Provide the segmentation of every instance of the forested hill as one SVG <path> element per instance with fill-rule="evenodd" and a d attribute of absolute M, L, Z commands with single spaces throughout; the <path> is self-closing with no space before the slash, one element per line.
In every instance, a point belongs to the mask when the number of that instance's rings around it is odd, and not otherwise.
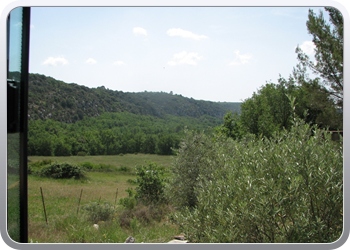
<path fill-rule="evenodd" d="M 221 119 L 227 111 L 240 111 L 240 103 L 214 102 L 198 100 L 188 98 L 175 94 L 160 92 L 151 92 L 131 93 L 111 90 L 104 87 L 90 88 L 73 83 L 69 84 L 40 74 L 29 74 L 29 120 L 42 120 L 51 119 L 62 122 L 69 123 L 73 123 L 80 120 L 84 117 L 96 117 L 104 113 L 128 112 L 136 114 L 149 115 L 159 117 L 167 115 L 187 116 L 197 118 L 207 115 Z"/>

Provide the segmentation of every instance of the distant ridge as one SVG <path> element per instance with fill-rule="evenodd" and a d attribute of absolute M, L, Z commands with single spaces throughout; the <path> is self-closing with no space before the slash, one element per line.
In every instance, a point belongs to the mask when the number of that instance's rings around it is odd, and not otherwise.
<path fill-rule="evenodd" d="M 231 103 L 227 102 L 216 102 L 197 100 L 180 95 L 162 92 L 147 92 L 133 93 L 118 91 L 107 89 L 103 86 L 95 88 L 90 88 L 73 83 L 66 83 L 44 75 L 38 74 L 29 74 L 29 82 L 28 115 L 30 120 L 44 120 L 51 119 L 66 123 L 74 123 L 82 119 L 86 116 L 91 117 L 97 117 L 104 113 L 111 113 L 128 112 L 140 115 L 149 115 L 159 117 L 163 117 L 166 115 L 187 116 L 197 118 L 206 115 L 221 119 L 227 111 L 240 112 L 240 102 L 235 102 Z"/>

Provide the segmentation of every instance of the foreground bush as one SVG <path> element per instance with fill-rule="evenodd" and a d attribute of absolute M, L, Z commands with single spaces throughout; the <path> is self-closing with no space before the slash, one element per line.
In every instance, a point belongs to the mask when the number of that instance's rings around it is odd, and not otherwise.
<path fill-rule="evenodd" d="M 202 134 L 187 133 L 187 137 L 182 143 L 173 169 L 174 179 L 170 187 L 182 211 L 174 214 L 173 219 L 182 226 L 182 231 L 186 233 L 191 242 L 334 242 L 341 236 L 343 225 L 343 167 L 342 140 L 339 144 L 331 141 L 330 134 L 324 131 L 298 121 L 293 124 L 290 132 L 285 131 L 275 135 L 268 139 L 243 138 L 240 142 L 225 138 L 206 136 Z"/>
<path fill-rule="evenodd" d="M 73 177 L 77 179 L 83 178 L 87 177 L 85 175 L 85 171 L 79 166 L 73 164 L 67 163 L 60 163 L 56 162 L 42 168 L 38 173 L 40 176 L 44 177 L 48 177 L 58 179 L 72 178 Z"/>

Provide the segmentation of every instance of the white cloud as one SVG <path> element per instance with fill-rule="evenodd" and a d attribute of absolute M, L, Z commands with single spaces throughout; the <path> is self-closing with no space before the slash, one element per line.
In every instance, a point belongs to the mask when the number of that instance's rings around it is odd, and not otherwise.
<path fill-rule="evenodd" d="M 193 53 L 195 52 L 189 53 L 185 52 L 187 51 L 183 51 L 181 52 L 173 55 L 173 57 L 172 61 L 169 61 L 168 64 L 169 65 L 173 66 L 181 64 L 197 65 L 197 61 L 203 59 L 203 56 L 199 56 L 198 53 Z"/>
<path fill-rule="evenodd" d="M 112 64 L 118 66 L 123 65 L 127 65 L 122 61 L 116 61 Z"/>
<path fill-rule="evenodd" d="M 304 52 L 308 55 L 313 55 L 314 53 L 315 48 L 316 48 L 315 44 L 311 41 L 304 41 L 300 47 L 303 51 Z"/>
<path fill-rule="evenodd" d="M 186 38 L 189 38 L 197 40 L 204 39 L 208 38 L 208 37 L 203 35 L 199 35 L 195 34 L 190 31 L 188 31 L 178 28 L 168 29 L 167 34 L 170 36 L 178 36 Z"/>
<path fill-rule="evenodd" d="M 133 29 L 133 33 L 136 35 L 140 35 L 138 34 L 142 35 L 146 35 L 147 37 L 147 32 L 144 28 L 138 27 L 134 27 Z"/>
<path fill-rule="evenodd" d="M 58 57 L 50 57 L 43 62 L 43 65 L 57 66 L 60 65 L 67 65 L 68 63 L 68 62 L 64 57 L 60 56 Z"/>
<path fill-rule="evenodd" d="M 88 64 L 93 65 L 97 63 L 97 61 L 92 58 L 90 58 L 84 63 Z"/>
<path fill-rule="evenodd" d="M 250 63 L 248 62 L 252 59 L 252 55 L 248 54 L 241 55 L 240 53 L 241 52 L 237 50 L 233 52 L 237 55 L 236 56 L 235 59 L 228 65 L 236 66 L 245 64 Z"/>

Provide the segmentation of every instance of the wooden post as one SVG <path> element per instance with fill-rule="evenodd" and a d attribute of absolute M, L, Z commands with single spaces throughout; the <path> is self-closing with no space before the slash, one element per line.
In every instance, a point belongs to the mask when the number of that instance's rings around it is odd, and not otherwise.
<path fill-rule="evenodd" d="M 46 223 L 48 226 L 48 223 L 46 211 L 44 200 L 44 195 L 43 194 L 42 187 L 40 187 L 42 199 L 44 211 Z"/>
<path fill-rule="evenodd" d="M 114 208 L 116 205 L 118 192 L 118 187 L 116 191 L 115 201 L 115 205 Z"/>
<path fill-rule="evenodd" d="M 99 200 L 98 205 L 100 204 L 101 196 L 100 196 Z"/>
<path fill-rule="evenodd" d="M 83 191 L 83 189 L 81 189 L 80 197 L 78 205 L 77 214 L 78 216 L 80 205 L 81 199 Z"/>

